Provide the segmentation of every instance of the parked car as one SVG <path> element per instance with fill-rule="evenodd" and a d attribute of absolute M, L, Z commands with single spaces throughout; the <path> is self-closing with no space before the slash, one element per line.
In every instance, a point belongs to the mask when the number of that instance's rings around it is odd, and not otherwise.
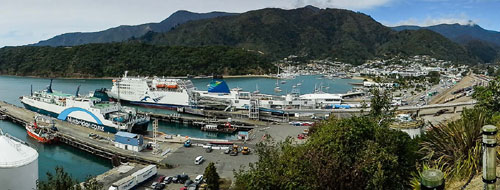
<path fill-rule="evenodd" d="M 156 182 L 153 182 L 151 186 L 149 187 L 153 189 L 157 187 L 156 186 L 160 183 Z"/>
<path fill-rule="evenodd" d="M 166 186 L 166 185 L 162 183 L 158 183 L 154 188 L 154 190 L 161 190 L 165 188 Z"/>
<path fill-rule="evenodd" d="M 186 140 L 184 143 L 184 147 L 191 147 L 191 143 L 192 145 L 191 140 Z"/>
<path fill-rule="evenodd" d="M 198 185 L 196 183 L 192 183 L 194 184 L 191 184 L 187 186 L 187 190 L 197 190 L 198 189 Z"/>
<path fill-rule="evenodd" d="M 447 112 L 448 111 L 450 110 L 447 109 L 442 109 L 438 111 L 434 114 L 434 116 L 438 116 L 443 114 Z"/>
<path fill-rule="evenodd" d="M 203 181 L 203 175 L 198 175 L 194 180 L 194 182 L 199 184 L 200 183 Z"/>
<path fill-rule="evenodd" d="M 225 154 L 230 154 L 231 152 L 231 148 L 230 150 L 229 148 L 225 150 L 224 153 Z"/>
<path fill-rule="evenodd" d="M 169 176 L 165 178 L 163 182 L 166 184 L 170 184 L 172 181 L 173 177 L 171 176 Z"/>
<path fill-rule="evenodd" d="M 180 175 L 178 175 L 178 183 L 184 184 L 182 183 L 185 183 L 188 179 L 189 181 L 189 176 L 184 174 Z"/>
<path fill-rule="evenodd" d="M 193 183 L 193 181 L 191 180 L 186 180 L 186 182 L 184 184 L 185 187 L 189 187 L 188 186 Z"/>
<path fill-rule="evenodd" d="M 198 156 L 197 158 L 196 156 L 194 163 L 197 165 L 201 164 L 204 160 L 204 157 L 202 156 Z"/>
<path fill-rule="evenodd" d="M 248 147 L 243 147 L 242 151 L 240 152 L 244 155 L 248 155 L 250 152 L 250 148 Z"/>
<path fill-rule="evenodd" d="M 172 177 L 172 183 L 178 183 L 179 179 L 178 176 L 180 175 L 176 175 Z"/>
<path fill-rule="evenodd" d="M 305 138 L 304 134 L 300 133 L 301 134 L 298 134 L 297 138 L 302 140 L 303 139 Z"/>
<path fill-rule="evenodd" d="M 212 146 L 210 146 L 208 147 L 204 150 L 208 153 L 212 152 L 213 148 L 212 150 Z"/>
<path fill-rule="evenodd" d="M 238 152 L 236 151 L 231 151 L 230 156 L 237 156 L 238 154 Z"/>
<path fill-rule="evenodd" d="M 164 175 L 159 175 L 159 176 L 156 181 L 156 182 L 160 183 L 164 181 L 165 177 Z"/>

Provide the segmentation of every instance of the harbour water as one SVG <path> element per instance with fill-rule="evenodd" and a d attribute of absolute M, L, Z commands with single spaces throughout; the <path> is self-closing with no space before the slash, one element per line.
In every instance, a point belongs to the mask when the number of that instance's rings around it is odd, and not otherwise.
<path fill-rule="evenodd" d="M 276 79 L 266 78 L 229 78 L 225 80 L 230 88 L 241 88 L 245 91 L 254 92 L 257 87 L 259 91 L 264 94 L 279 94 L 284 95 L 291 92 L 294 86 L 299 90 L 301 94 L 310 93 L 314 92 L 315 88 L 319 89 L 321 85 L 323 92 L 334 93 L 345 93 L 350 90 L 353 86 L 348 83 L 354 83 L 361 82 L 361 80 L 353 79 L 338 79 L 340 78 L 330 79 L 324 78 L 318 75 L 307 75 L 303 76 L 299 76 L 294 79 L 286 80 L 278 80 L 278 84 L 282 90 L 282 92 L 278 93 L 273 92 L 276 85 Z M 212 79 L 192 79 L 193 82 L 197 89 L 204 90 L 208 90 L 207 83 L 208 85 Z M 281 81 L 285 81 L 284 85 Z M 301 86 L 296 84 L 301 83 Z"/>
<path fill-rule="evenodd" d="M 41 181 L 46 179 L 45 172 L 53 172 L 56 166 L 61 166 L 73 176 L 79 180 L 83 180 L 89 175 L 97 175 L 106 171 L 112 167 L 110 161 L 76 149 L 63 144 L 53 145 L 45 145 L 39 144 L 27 136 L 23 126 L 4 121 L 0 121 L 0 128 L 5 132 L 26 141 L 36 149 L 40 153 L 39 162 L 39 174 Z M 283 84 L 280 79 L 278 83 L 282 90 L 281 94 L 285 94 L 292 91 L 294 84 L 301 94 L 314 92 L 315 87 L 324 86 L 323 91 L 331 93 L 345 93 L 353 87 L 348 83 L 361 81 L 350 79 L 327 79 L 316 76 L 300 76 L 292 80 L 288 80 Z M 30 86 L 32 85 L 34 91 L 46 88 L 49 83 L 49 79 L 45 79 L 25 77 L 0 76 L 0 100 L 19 106 L 23 105 L 19 102 L 19 97 L 30 93 Z M 113 85 L 110 79 L 57 79 L 53 81 L 53 89 L 67 93 L 75 93 L 78 85 L 81 85 L 80 94 L 85 94 L 99 88 L 109 88 Z M 180 124 L 159 122 L 159 131 L 165 132 L 171 134 L 198 138 L 217 139 L 235 139 L 236 135 L 203 132 L 196 128 Z M 226 81 L 231 89 L 238 87 L 246 91 L 254 91 L 257 85 L 261 93 L 270 94 L 274 94 L 274 89 L 276 85 L 276 79 L 262 78 L 227 78 Z M 192 79 L 194 85 L 201 90 L 206 90 L 211 79 Z M 136 107 L 142 111 L 147 111 L 163 113 L 174 113 L 173 111 L 167 110 L 162 110 L 140 107 Z"/>

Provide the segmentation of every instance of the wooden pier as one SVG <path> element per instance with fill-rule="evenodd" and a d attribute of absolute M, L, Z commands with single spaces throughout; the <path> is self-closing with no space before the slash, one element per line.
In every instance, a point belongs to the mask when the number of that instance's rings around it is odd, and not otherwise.
<path fill-rule="evenodd" d="M 151 153 L 151 151 L 135 152 L 118 148 L 114 146 L 112 139 L 114 139 L 114 134 L 107 133 L 77 125 L 68 122 L 55 119 L 55 123 L 58 130 L 56 134 L 59 141 L 79 149 L 104 158 L 110 159 L 117 156 L 122 162 L 125 161 L 134 162 L 144 164 L 154 164 L 163 165 L 165 156 L 156 155 Z M 21 125 L 23 128 L 27 123 L 31 122 L 37 113 L 28 110 L 2 101 L 0 101 L 0 115 L 5 116 L 5 119 Z M 103 138 L 100 140 L 93 139 L 89 137 L 90 132 L 98 135 Z"/>

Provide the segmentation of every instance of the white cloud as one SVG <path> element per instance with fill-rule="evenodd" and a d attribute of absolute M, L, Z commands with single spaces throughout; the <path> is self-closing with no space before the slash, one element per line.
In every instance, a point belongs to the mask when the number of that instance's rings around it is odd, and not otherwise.
<path fill-rule="evenodd" d="M 388 24 L 386 25 L 393 26 L 408 25 L 425 26 L 429 26 L 441 24 L 455 24 L 457 23 L 463 25 L 472 25 L 476 23 L 477 19 L 475 23 L 472 19 L 465 14 L 459 14 L 457 15 L 447 15 L 436 17 L 431 17 L 429 16 L 425 18 L 421 19 L 411 18 L 407 20 L 405 20 L 392 24 Z"/>
<path fill-rule="evenodd" d="M 390 2 L 392 0 L 295 0 L 294 6 L 297 7 L 302 7 L 307 5 L 311 5 L 322 8 L 330 8 L 334 7 L 334 8 L 355 9 L 353 10 L 368 9 L 373 8 L 384 5 Z"/>

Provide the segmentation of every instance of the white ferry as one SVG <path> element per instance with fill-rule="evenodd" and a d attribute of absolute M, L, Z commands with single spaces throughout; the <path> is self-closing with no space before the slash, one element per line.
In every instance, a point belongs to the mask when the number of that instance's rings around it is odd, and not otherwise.
<path fill-rule="evenodd" d="M 87 127 L 106 132 L 116 133 L 118 131 L 126 131 L 134 133 L 142 133 L 146 131 L 150 120 L 149 117 L 138 116 L 135 109 L 120 106 L 120 104 L 115 102 L 109 102 L 105 93 L 101 90 L 97 90 L 87 96 L 78 96 L 78 89 L 75 95 L 58 92 L 52 90 L 52 79 L 50 84 L 46 90 L 32 92 L 30 96 L 24 96 L 20 97 L 21 101 L 27 109 L 62 120 Z"/>
<path fill-rule="evenodd" d="M 237 109 L 249 109 L 252 101 L 256 102 L 260 109 L 331 109 L 338 105 L 342 104 L 343 94 L 333 94 L 316 91 L 315 93 L 300 95 L 296 92 L 282 96 L 264 94 L 247 92 L 240 89 L 231 89 L 230 91 L 224 80 L 215 78 L 210 82 L 208 91 L 196 91 L 199 97 L 199 102 L 207 102 L 207 100 L 219 101 L 230 107 Z"/>
<path fill-rule="evenodd" d="M 128 102 L 132 104 L 144 106 L 166 108 L 170 108 L 191 106 L 195 104 L 193 92 L 195 88 L 192 82 L 188 80 L 155 77 L 151 78 L 145 77 L 131 77 L 127 76 L 127 72 L 125 72 L 124 76 L 119 79 L 113 80 L 113 85 L 110 91 L 106 92 L 109 96 L 115 99 Z"/>

